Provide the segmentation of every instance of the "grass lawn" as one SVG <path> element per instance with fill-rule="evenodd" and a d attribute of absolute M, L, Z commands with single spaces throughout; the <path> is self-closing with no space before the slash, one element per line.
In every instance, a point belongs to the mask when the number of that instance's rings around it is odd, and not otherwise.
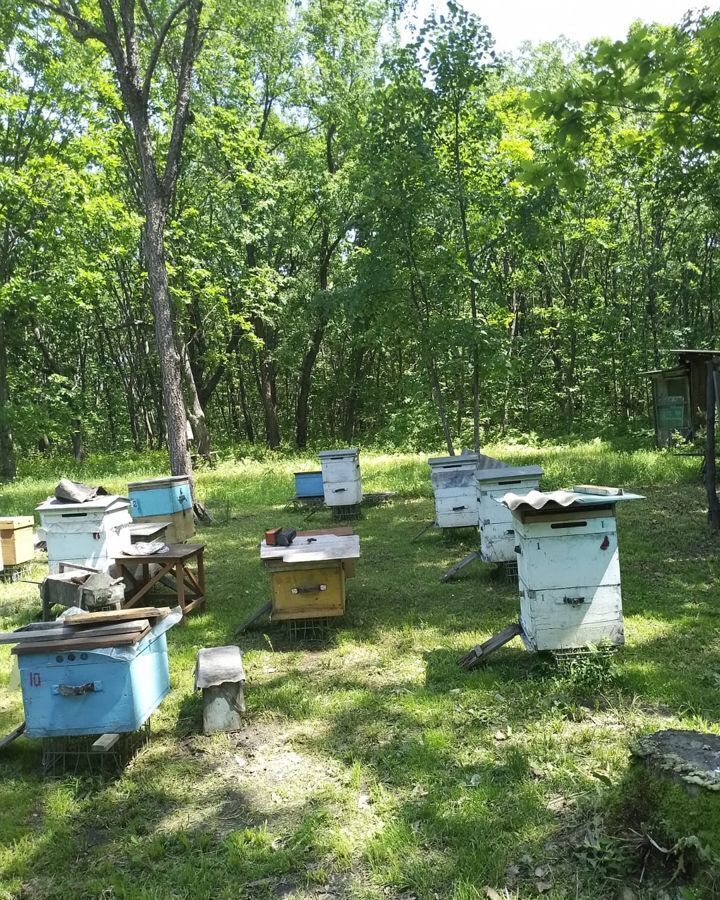
<path fill-rule="evenodd" d="M 718 626 L 718 539 L 707 527 L 697 461 L 648 452 L 616 453 L 601 444 L 565 449 L 488 448 L 509 458 L 545 464 L 548 488 L 579 483 L 619 484 L 647 495 L 647 501 L 621 506 L 618 513 L 627 643 L 610 664 L 599 660 L 562 667 L 513 643 L 477 672 L 460 671 L 456 658 L 518 616 L 517 589 L 477 562 L 452 583 L 439 585 L 439 574 L 476 545 L 472 534 L 448 542 L 435 530 L 414 544 L 410 539 L 433 514 L 426 457 L 362 455 L 364 488 L 400 492 L 392 506 L 369 509 L 358 524 L 362 553 L 355 578 L 348 582 L 348 615 L 322 647 L 291 644 L 279 627 L 256 630 L 241 639 L 248 679 L 246 727 L 236 735 L 202 736 L 200 699 L 191 688 L 197 649 L 229 642 L 234 627 L 270 594 L 256 547 L 264 528 L 277 524 L 303 525 L 302 514 L 287 509 L 294 469 L 316 467 L 312 459 L 226 460 L 198 477 L 198 490 L 219 520 L 199 533 L 207 545 L 208 609 L 169 633 L 172 691 L 153 719 L 153 740 L 117 780 L 42 777 L 39 744 L 22 738 L 0 754 L 0 898 L 350 898 L 422 900 L 498 897 L 720 897 L 720 796 L 705 792 L 692 799 L 682 788 L 653 778 L 630 762 L 629 749 L 636 734 L 669 726 L 720 731 L 720 630 Z M 128 479 L 162 472 L 162 456 L 95 458 L 77 472 L 59 462 L 26 462 L 22 478 L 0 493 L 0 513 L 29 513 L 65 473 L 123 492 Z M 37 589 L 30 584 L 0 585 L 0 629 L 9 631 L 38 614 Z M 21 695 L 9 687 L 11 655 L 0 646 L 0 734 L 22 721 Z M 320 513 L 310 527 L 328 525 L 330 517 Z"/>

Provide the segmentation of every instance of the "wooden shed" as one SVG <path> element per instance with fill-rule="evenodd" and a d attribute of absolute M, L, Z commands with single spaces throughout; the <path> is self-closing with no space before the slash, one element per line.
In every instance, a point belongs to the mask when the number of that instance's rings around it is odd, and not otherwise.
<path fill-rule="evenodd" d="M 706 385 L 708 361 L 720 362 L 720 350 L 675 349 L 662 352 L 674 355 L 674 365 L 668 368 L 651 370 L 641 373 L 651 378 L 653 394 L 653 412 L 657 447 L 670 447 L 677 433 L 687 440 L 692 440 L 699 429 L 704 427 L 706 419 Z"/>

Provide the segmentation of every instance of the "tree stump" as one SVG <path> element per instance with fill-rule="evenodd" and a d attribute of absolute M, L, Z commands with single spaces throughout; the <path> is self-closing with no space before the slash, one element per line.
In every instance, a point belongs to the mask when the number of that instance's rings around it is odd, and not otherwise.
<path fill-rule="evenodd" d="M 720 791 L 720 735 L 690 730 L 668 729 L 639 737 L 633 750 L 633 755 L 644 762 L 648 769 L 654 774 L 661 774 L 683 784 L 694 797 L 700 787 L 713 791 Z"/>

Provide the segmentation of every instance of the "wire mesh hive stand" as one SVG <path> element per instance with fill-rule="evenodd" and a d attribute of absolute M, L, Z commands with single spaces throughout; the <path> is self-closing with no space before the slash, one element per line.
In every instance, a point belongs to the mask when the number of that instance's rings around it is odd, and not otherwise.
<path fill-rule="evenodd" d="M 337 619 L 326 616 L 317 618 L 303 619 L 288 619 L 284 623 L 285 632 L 288 640 L 294 643 L 323 643 L 327 641 L 331 632 L 333 624 Z"/>
<path fill-rule="evenodd" d="M 150 743 L 151 733 L 149 718 L 137 731 L 114 735 L 100 735 L 60 736 L 42 739 L 42 766 L 46 775 L 53 776 L 80 775 L 81 774 L 110 776 L 119 774 L 137 754 L 142 749 Z"/>
<path fill-rule="evenodd" d="M 304 521 L 308 521 L 320 511 L 333 510 L 332 521 L 350 521 L 362 518 L 364 508 L 368 508 L 391 505 L 398 492 L 392 491 L 378 491 L 364 494 L 360 503 L 342 507 L 334 506 L 328 506 L 322 496 L 316 497 L 293 497 L 289 503 L 290 507 L 299 511 L 308 511 Z"/>
<path fill-rule="evenodd" d="M 17 583 L 30 573 L 30 562 L 26 562 L 15 565 L 7 565 L 7 563 L 3 569 L 0 569 L 0 583 Z"/>

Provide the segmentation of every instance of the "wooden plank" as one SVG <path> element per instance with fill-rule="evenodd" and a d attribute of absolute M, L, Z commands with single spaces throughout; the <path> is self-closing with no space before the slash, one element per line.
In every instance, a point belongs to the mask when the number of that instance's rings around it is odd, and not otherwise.
<path fill-rule="evenodd" d="M 111 636 L 120 633 L 128 633 L 145 631 L 150 625 L 148 618 L 124 623 L 109 624 L 99 628 L 73 627 L 66 627 L 24 630 L 9 632 L 0 632 L 0 645 L 64 639 L 70 639 Z"/>
<path fill-rule="evenodd" d="M 448 581 L 464 568 L 480 557 L 479 551 L 473 551 L 445 572 L 440 578 L 440 582 L 444 583 Z"/>
<path fill-rule="evenodd" d="M 109 752 L 115 744 L 119 741 L 121 734 L 117 733 L 108 733 L 100 736 L 91 746 L 91 752 Z"/>
<path fill-rule="evenodd" d="M 489 639 L 482 644 L 477 646 L 458 661 L 458 665 L 465 669 L 470 669 L 474 668 L 487 659 L 487 657 L 502 647 L 515 637 L 522 633 L 522 629 L 519 623 L 512 623 L 500 632 Z"/>
<path fill-rule="evenodd" d="M 264 541 L 260 546 L 260 554 L 261 560 L 272 559 L 281 559 L 286 562 L 303 561 L 326 561 L 342 559 L 360 558 L 360 540 L 358 535 L 347 535 L 339 536 L 325 533 L 314 538 L 296 540 L 290 547 L 269 547 Z"/>
<path fill-rule="evenodd" d="M 93 650 L 124 646 L 131 646 L 136 644 L 151 631 L 149 627 L 144 632 L 126 632 L 103 637 L 78 638 L 74 639 L 63 638 L 55 640 L 41 641 L 15 645 L 11 652 L 17 655 L 26 655 L 32 653 L 50 653 L 57 652 L 61 653 L 79 650 Z"/>
<path fill-rule="evenodd" d="M 315 536 L 329 534 L 343 537 L 355 535 L 355 533 L 353 528 L 349 526 L 337 526 L 319 529 L 298 531 L 296 539 L 304 537 Z"/>
<path fill-rule="evenodd" d="M 576 493 L 588 495 L 615 496 L 621 496 L 624 492 L 622 488 L 605 486 L 585 485 L 575 485 L 572 490 Z"/>
<path fill-rule="evenodd" d="M 163 560 L 163 567 L 146 581 L 144 581 L 132 595 L 126 598 L 123 604 L 124 610 L 132 607 L 137 603 L 162 579 L 169 574 L 176 564 L 174 560 Z"/>
<path fill-rule="evenodd" d="M 23 723 L 6 735 L 0 738 L 0 751 L 6 747 L 25 732 L 26 724 L 24 721 Z"/>
<path fill-rule="evenodd" d="M 169 607 L 142 607 L 135 609 L 76 614 L 63 617 L 66 623 L 72 625 L 100 625 L 104 623 L 122 622 L 145 618 L 153 620 L 167 616 L 171 611 Z"/>
<path fill-rule="evenodd" d="M 235 631 L 234 635 L 244 632 L 247 628 L 263 616 L 269 614 L 272 609 L 272 602 L 268 602 L 257 609 L 241 623 Z"/>
<path fill-rule="evenodd" d="M 435 526 L 435 519 L 433 521 L 426 523 L 421 530 L 411 539 L 411 543 L 416 541 L 431 528 Z"/>
<path fill-rule="evenodd" d="M 148 562 L 146 563 L 159 562 L 164 563 L 168 561 L 182 561 L 195 555 L 204 548 L 204 544 L 171 544 L 165 552 L 138 556 L 130 554 L 125 554 L 114 558 L 116 563 L 121 563 L 130 564 Z"/>

